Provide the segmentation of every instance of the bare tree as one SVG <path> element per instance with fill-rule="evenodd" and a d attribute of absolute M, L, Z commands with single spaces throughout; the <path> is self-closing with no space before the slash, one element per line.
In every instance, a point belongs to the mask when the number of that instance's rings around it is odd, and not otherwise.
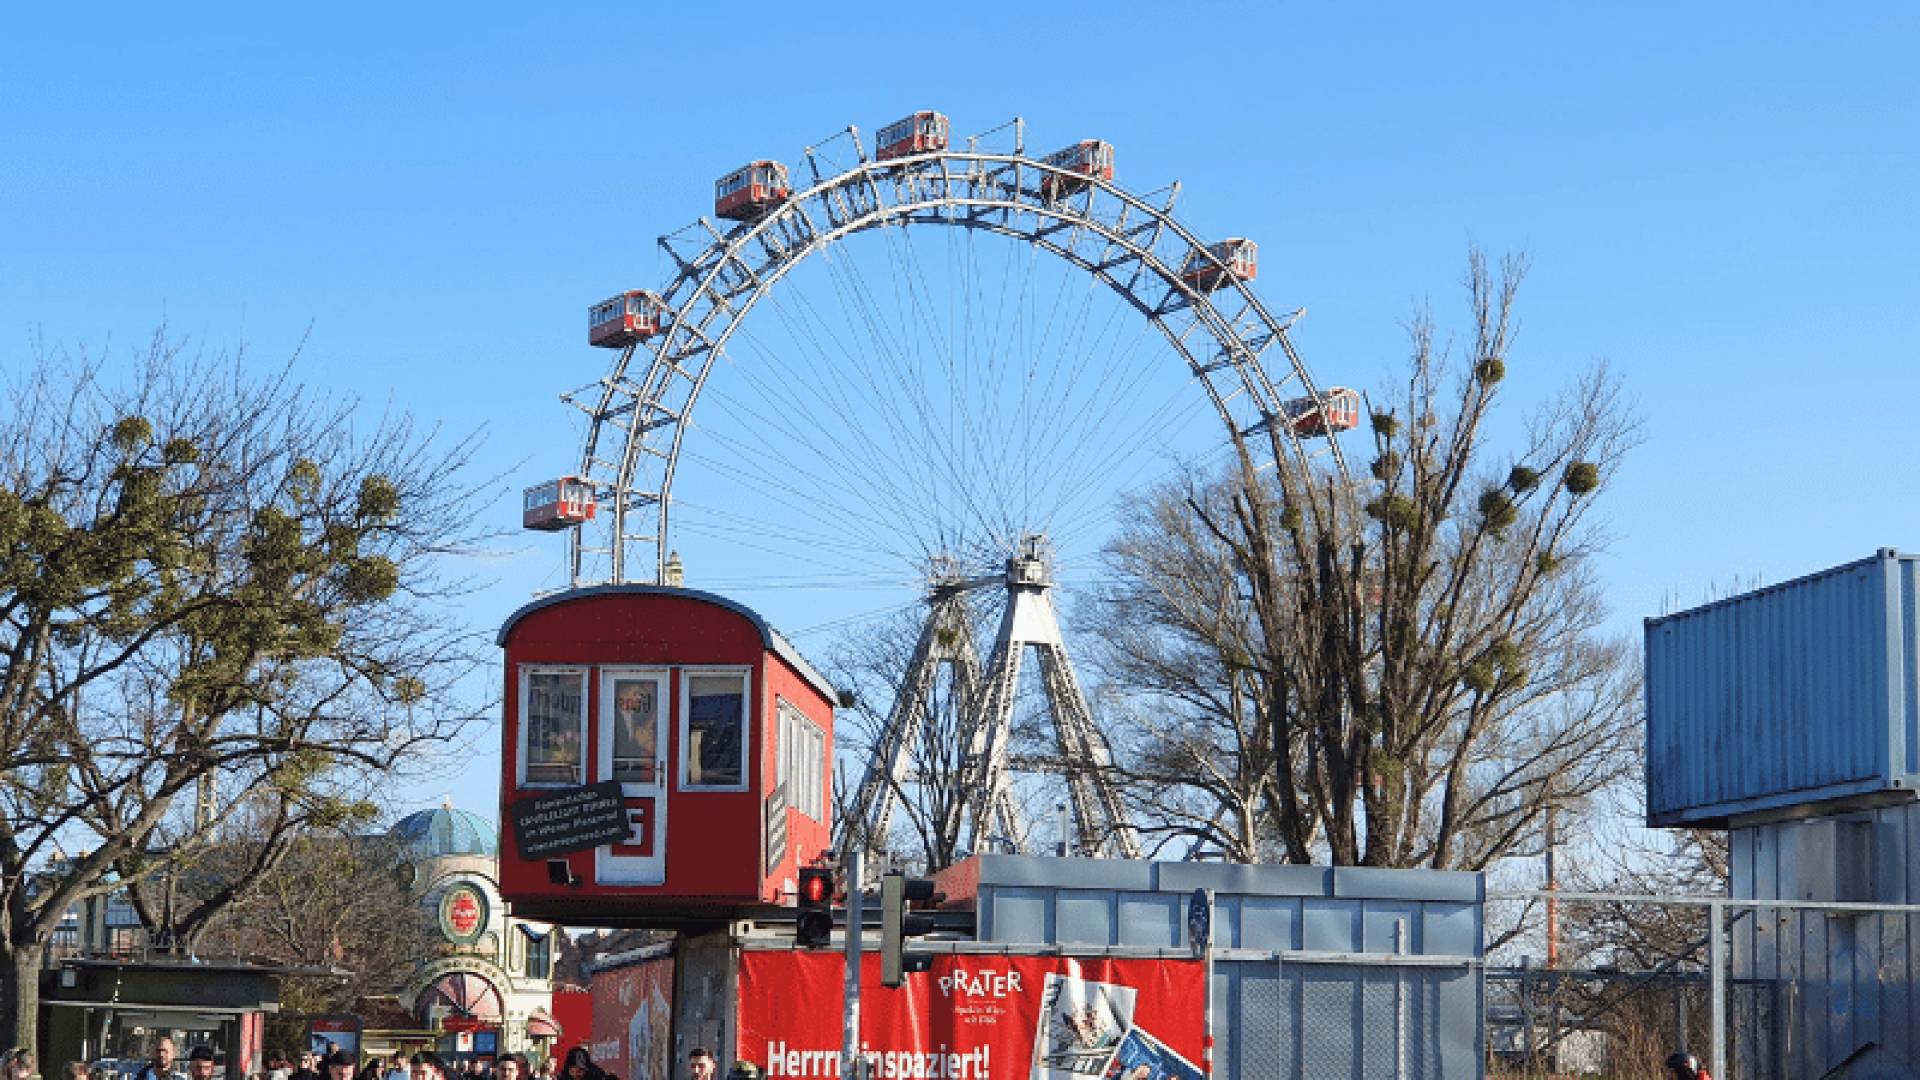
<path fill-rule="evenodd" d="M 471 542 L 473 487 L 461 480 L 469 443 L 440 447 L 400 416 L 362 422 L 351 404 L 318 400 L 293 383 L 288 370 L 250 376 L 244 356 L 225 361 L 188 357 L 159 334 L 124 383 L 110 382 L 101 363 L 41 356 L 13 387 L 0 415 L 0 958 L 0 1042 L 32 1045 L 41 952 L 64 912 L 84 897 L 130 889 L 160 944 L 184 948 L 249 881 L 274 868 L 300 829 L 362 817 L 371 783 L 450 743 L 473 708 L 452 696 L 457 680 L 476 662 L 479 640 L 454 622 L 445 601 L 461 584 L 446 577 L 444 556 Z M 224 887 L 180 906 L 156 903 L 149 889 L 168 866 L 194 858 L 242 806 L 264 813 L 264 840 Z"/>
<path fill-rule="evenodd" d="M 912 743 L 904 748 L 905 776 L 884 781 L 895 806 L 884 835 L 875 837 L 869 846 L 888 855 L 897 865 L 925 870 L 949 866 L 958 857 L 964 807 L 968 806 L 967 785 L 973 773 L 965 752 L 972 719 L 965 681 L 946 665 L 928 682 L 921 722 L 912 726 Z M 918 605 L 878 624 L 871 632 L 837 646 L 832 659 L 835 684 L 854 690 L 855 705 L 838 713 L 840 728 L 835 735 L 849 752 L 845 759 L 866 766 L 887 736 L 889 715 L 874 706 L 896 709 L 919 637 L 924 631 L 925 609 Z M 844 769 L 835 785 L 836 820 L 843 825 L 871 814 L 872 808 L 856 808 L 852 803 L 863 777 Z M 929 632 L 961 633 L 957 627 L 940 627 Z M 977 625 L 963 631 L 977 637 Z"/>
<path fill-rule="evenodd" d="M 404 849 L 386 835 L 356 835 L 348 822 L 338 829 L 303 829 L 287 842 L 272 839 L 271 824 L 254 820 L 210 843 L 191 873 L 183 876 L 184 890 L 197 897 L 232 891 L 233 896 L 199 937 L 202 950 L 259 958 L 287 966 L 337 968 L 345 973 L 341 978 L 306 977 L 288 980 L 283 989 L 282 1008 L 302 1014 L 344 1011 L 357 997 L 395 993 L 420 965 L 435 956 L 439 940 L 430 915 L 412 893 Z M 253 874 L 260 849 L 275 843 L 283 850 L 272 873 Z"/>
<path fill-rule="evenodd" d="M 1630 649 L 1599 634 L 1605 612 L 1588 562 L 1603 540 L 1591 507 L 1636 433 L 1613 380 L 1598 368 L 1536 413 L 1508 445 L 1494 441 L 1496 407 L 1514 339 L 1513 306 L 1525 265 L 1510 258 L 1496 275 L 1476 251 L 1466 277 L 1473 322 L 1464 365 L 1455 360 L 1424 312 L 1410 324 L 1411 354 L 1403 375 L 1370 405 L 1371 456 L 1351 487 L 1295 450 L 1303 433 L 1285 417 L 1235 441 L 1236 461 L 1223 476 L 1193 475 L 1145 494 L 1108 550 L 1117 578 L 1096 615 L 1107 677 L 1135 697 L 1132 765 L 1145 828 L 1198 839 L 1240 858 L 1272 853 L 1296 862 L 1482 869 L 1537 833 L 1547 801 L 1572 809 L 1631 769 L 1638 683 Z"/>

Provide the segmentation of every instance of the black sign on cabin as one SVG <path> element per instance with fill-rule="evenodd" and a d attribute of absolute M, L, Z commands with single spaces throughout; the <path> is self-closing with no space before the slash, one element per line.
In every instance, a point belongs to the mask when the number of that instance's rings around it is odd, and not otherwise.
<path fill-rule="evenodd" d="M 577 787 L 518 800 L 510 806 L 510 821 L 521 858 L 538 858 L 591 849 L 626 839 L 630 830 L 619 780 Z"/>

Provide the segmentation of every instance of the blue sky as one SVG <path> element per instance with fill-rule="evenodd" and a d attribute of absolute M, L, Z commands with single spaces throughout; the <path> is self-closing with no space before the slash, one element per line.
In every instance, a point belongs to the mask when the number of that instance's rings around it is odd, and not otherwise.
<path fill-rule="evenodd" d="M 1261 240 L 1261 293 L 1272 307 L 1310 309 L 1295 338 L 1319 382 L 1375 387 L 1405 351 L 1404 319 L 1424 299 L 1457 325 L 1464 252 L 1524 250 L 1534 262 L 1507 390 L 1518 403 L 1543 398 L 1598 358 L 1615 367 L 1644 418 L 1646 440 L 1607 492 L 1615 541 L 1600 566 L 1619 629 L 1738 581 L 1779 580 L 1890 546 L 1918 548 L 1915 301 L 1920 292 L 1919 10 L 1909 6 L 1643 5 L 1054 5 L 935 12 L 892 5 L 575 6 L 479 5 L 17 7 L 0 18 L 0 365 L 24 363 L 31 339 L 90 349 L 139 343 L 163 320 L 175 334 L 274 363 L 307 337 L 302 373 L 312 383 L 488 436 L 480 471 L 506 475 L 497 513 L 510 526 L 519 489 L 577 457 L 577 430 L 556 395 L 600 376 L 609 356 L 582 344 L 585 305 L 620 289 L 665 283 L 654 239 L 708 210 L 712 178 L 757 156 L 788 160 L 852 122 L 865 131 L 920 107 L 945 110 L 963 134 L 1025 116 L 1034 150 L 1095 136 L 1117 145 L 1120 183 L 1140 192 L 1181 180 L 1180 216 L 1200 233 Z M 559 555 L 533 537 L 480 569 L 498 582 L 471 604 L 476 626 L 487 627 L 553 578 Z M 485 756 L 445 786 L 463 807 L 495 811 Z"/>

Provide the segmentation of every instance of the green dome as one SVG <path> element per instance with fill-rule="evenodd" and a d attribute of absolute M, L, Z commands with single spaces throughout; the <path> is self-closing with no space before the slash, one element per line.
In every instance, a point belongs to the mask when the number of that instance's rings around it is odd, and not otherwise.
<path fill-rule="evenodd" d="M 498 849 L 497 832 L 492 822 L 476 814 L 447 807 L 415 812 L 396 823 L 389 834 L 406 848 L 411 858 L 420 860 L 451 856 L 472 856 L 497 857 Z"/>

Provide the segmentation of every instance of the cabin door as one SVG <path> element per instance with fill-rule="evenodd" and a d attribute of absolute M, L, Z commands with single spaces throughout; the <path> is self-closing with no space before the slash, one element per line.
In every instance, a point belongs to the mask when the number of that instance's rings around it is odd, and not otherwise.
<path fill-rule="evenodd" d="M 659 669 L 603 668 L 599 696 L 598 779 L 620 781 L 630 829 L 626 841 L 596 849 L 595 879 L 610 884 L 662 884 L 665 877 L 666 800 L 666 759 L 667 671 Z"/>

